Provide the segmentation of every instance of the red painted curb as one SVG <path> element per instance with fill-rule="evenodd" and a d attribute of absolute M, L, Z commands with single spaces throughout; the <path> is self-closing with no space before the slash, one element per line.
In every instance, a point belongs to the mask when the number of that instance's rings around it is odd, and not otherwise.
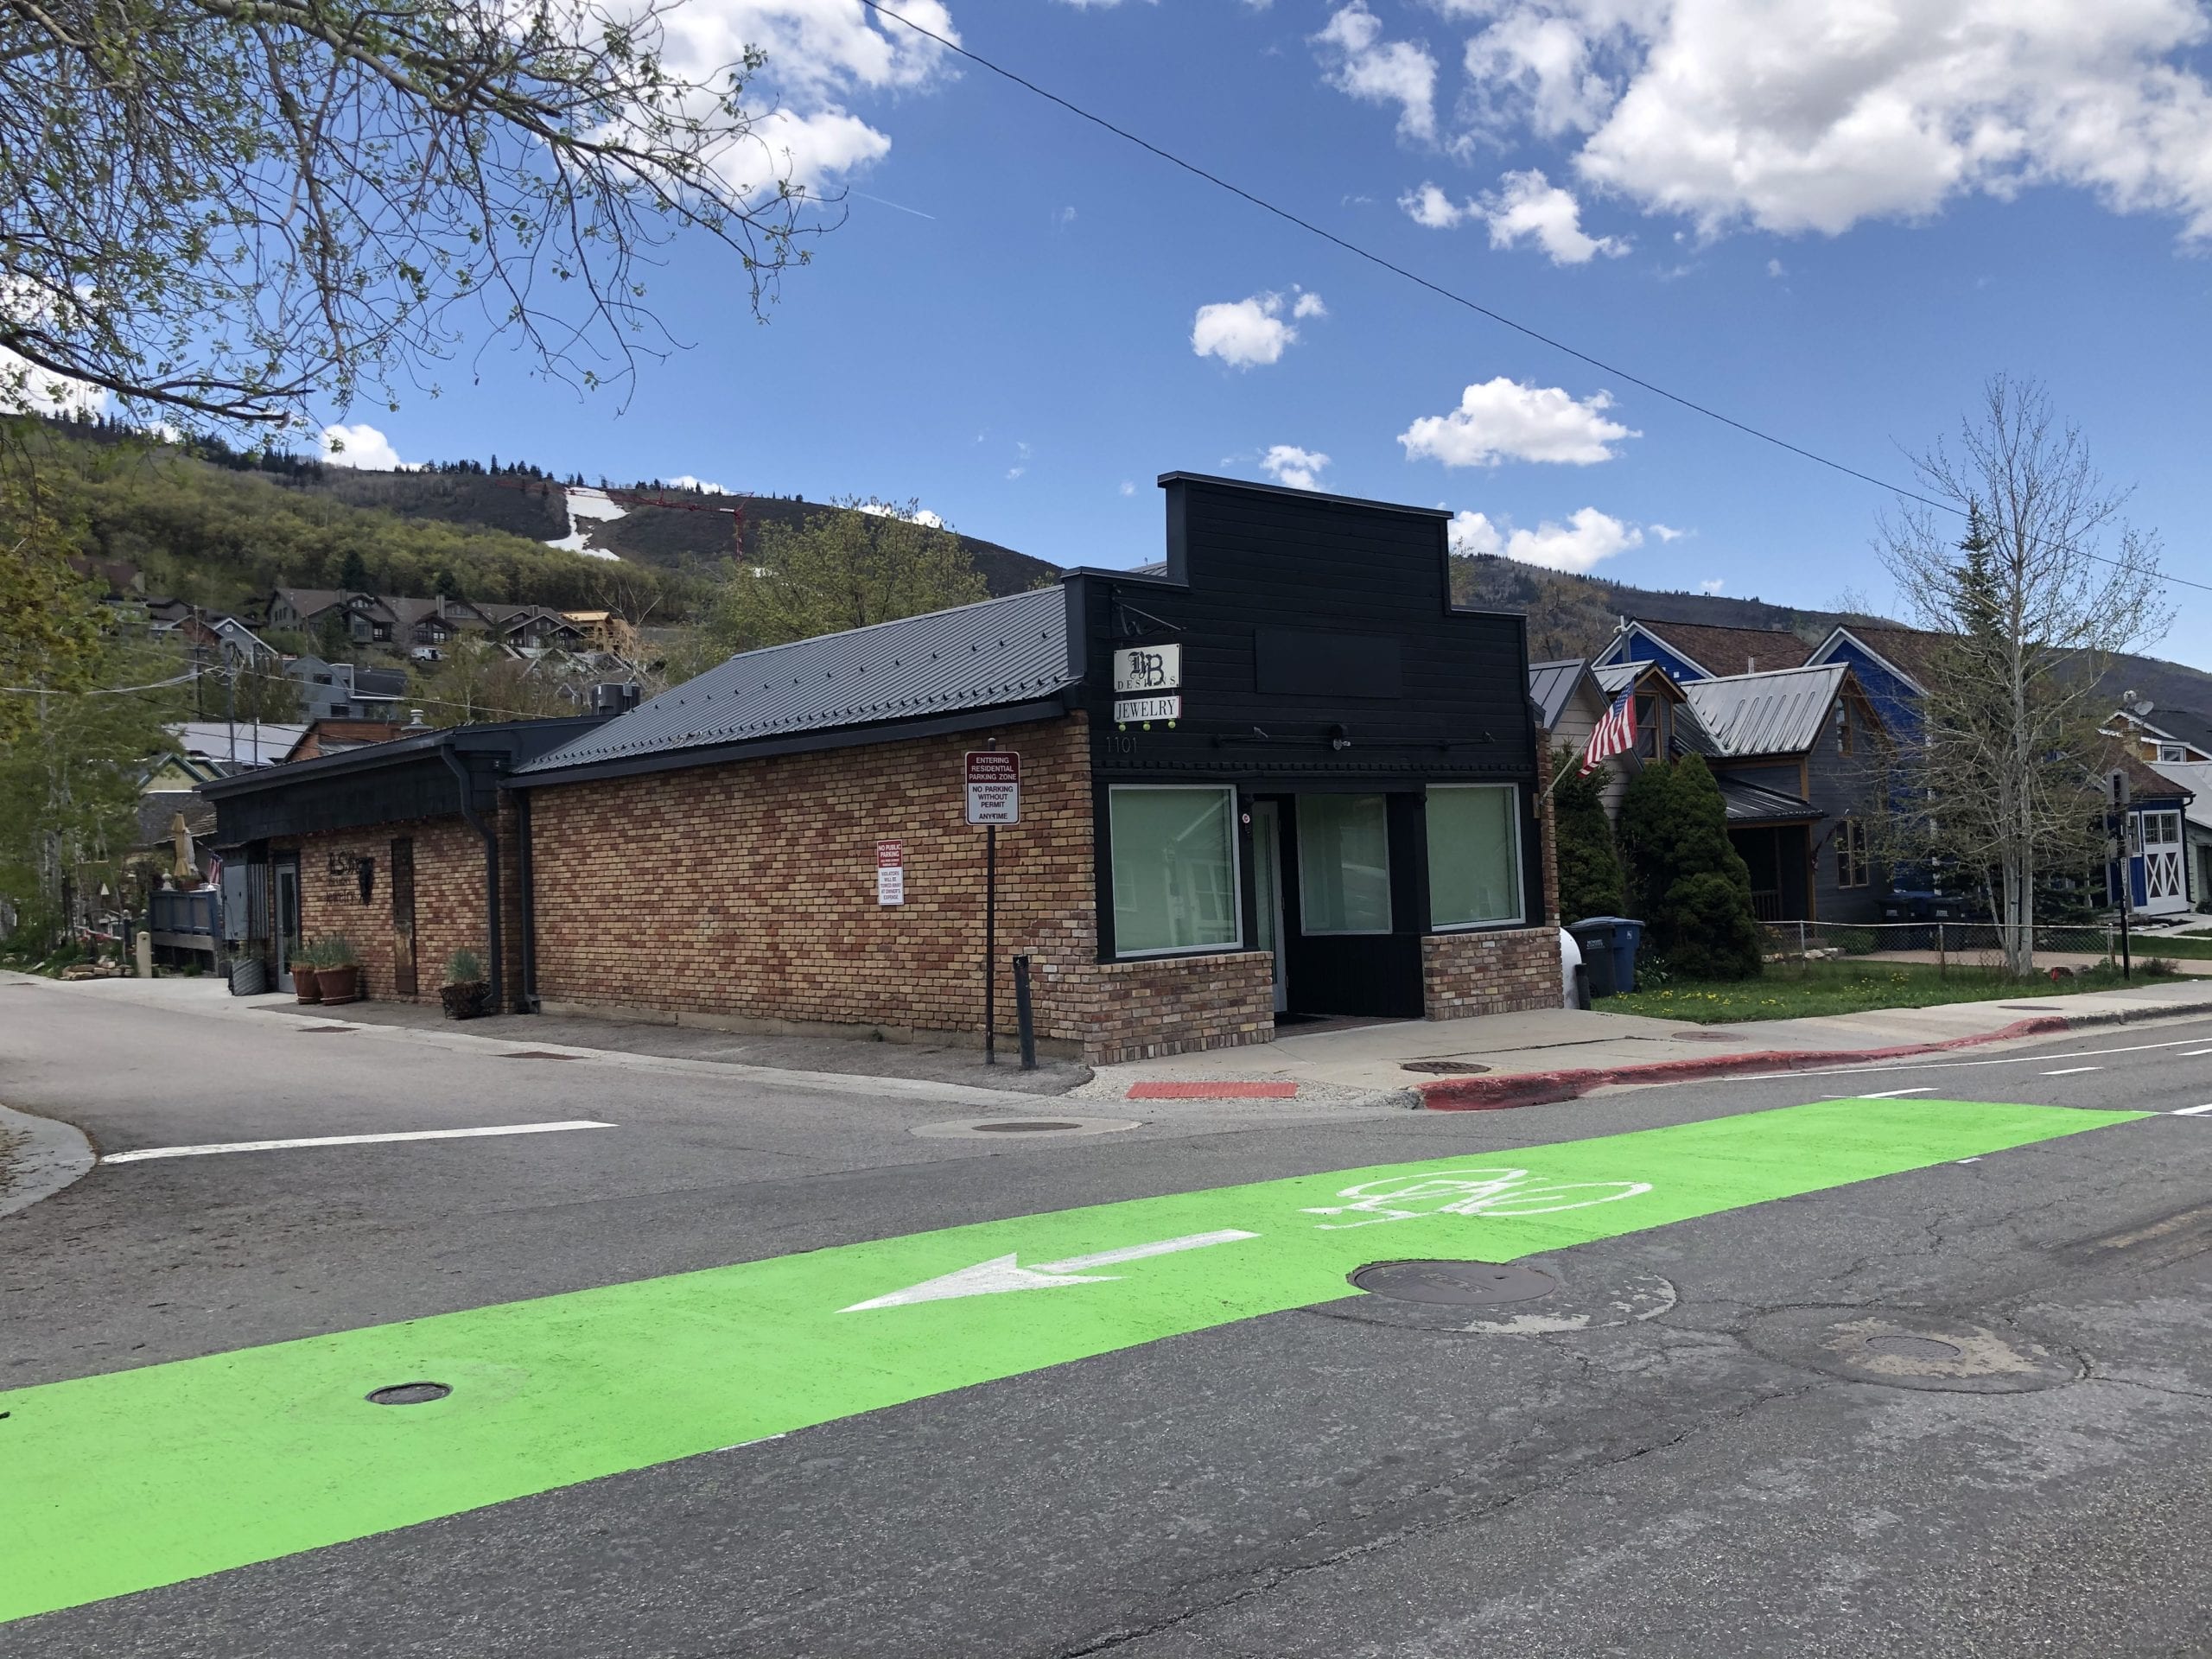
<path fill-rule="evenodd" d="M 1296 1082 L 1251 1082 L 1156 1081 L 1131 1084 L 1124 1098 L 1132 1099 L 1269 1098 L 1295 1096 L 1299 1086 Z"/>
<path fill-rule="evenodd" d="M 2039 1016 L 2012 1023 L 1996 1031 L 1936 1042 L 1874 1048 L 1821 1051 L 1765 1051 L 1664 1061 L 1646 1065 L 1444 1079 L 1412 1085 L 1428 1110 L 1484 1110 L 1567 1101 L 1607 1084 L 1661 1084 L 1753 1072 L 1807 1070 L 1956 1050 L 2017 1038 L 2065 1033 L 2075 1024 L 2061 1016 Z"/>

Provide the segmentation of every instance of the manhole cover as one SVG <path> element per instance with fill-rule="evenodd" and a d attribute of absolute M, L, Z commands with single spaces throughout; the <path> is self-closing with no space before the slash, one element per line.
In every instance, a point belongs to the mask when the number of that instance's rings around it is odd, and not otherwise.
<path fill-rule="evenodd" d="M 403 1406 L 429 1402 L 448 1396 L 452 1391 L 449 1386 L 435 1382 L 421 1381 L 386 1386 L 372 1391 L 364 1397 L 370 1402 L 383 1406 Z"/>
<path fill-rule="evenodd" d="M 512 1051 L 504 1052 L 500 1058 L 557 1060 L 573 1060 L 578 1057 L 573 1055 L 542 1051 Z"/>
<path fill-rule="evenodd" d="M 1350 1274 L 1350 1282 L 1364 1292 L 1396 1300 L 1452 1306 L 1484 1306 L 1530 1300 L 1550 1294 L 1559 1282 L 1550 1274 L 1520 1265 L 1442 1261 L 1414 1261 L 1373 1264 Z"/>
<path fill-rule="evenodd" d="M 1081 1128 L 1081 1124 L 1065 1121 L 999 1121 L 978 1123 L 973 1127 L 979 1133 L 1004 1133 L 1007 1134 L 1064 1132 Z"/>
<path fill-rule="evenodd" d="M 1986 1394 L 2028 1392 L 2065 1386 L 2083 1377 L 2088 1366 L 2081 1356 L 2056 1344 L 2044 1342 L 1999 1320 L 1978 1321 L 1942 1314 L 1831 1306 L 1789 1308 L 1753 1321 L 1744 1338 L 1762 1354 L 1852 1381 L 1904 1389 Z"/>
<path fill-rule="evenodd" d="M 1443 1060 L 1425 1060 L 1402 1064 L 1402 1069 L 1413 1072 L 1439 1075 L 1467 1075 L 1488 1072 L 1492 1069 L 1487 1065 L 1465 1061 Z"/>
<path fill-rule="evenodd" d="M 1956 1357 L 1964 1351 L 1958 1344 L 1938 1338 L 1902 1335 L 1887 1335 L 1868 1338 L 1862 1346 L 1870 1353 L 1925 1361 L 1948 1361 Z"/>

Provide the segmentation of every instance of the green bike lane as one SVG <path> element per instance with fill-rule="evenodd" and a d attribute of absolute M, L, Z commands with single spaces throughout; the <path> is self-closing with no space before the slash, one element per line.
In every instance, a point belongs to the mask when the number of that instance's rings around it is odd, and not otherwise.
<path fill-rule="evenodd" d="M 1255 1183 L 965 1225 L 296 1340 L 0 1394 L 0 1619 L 22 1618 L 312 1549 L 1189 1332 L 1355 1295 L 1345 1277 L 1370 1262 L 1415 1257 L 1503 1262 L 2130 1121 L 2142 1114 L 1954 1102 L 1855 1098 L 1603 1137 Z M 378 1406 L 372 1390 L 434 1381 L 452 1392 L 426 1404 Z"/>

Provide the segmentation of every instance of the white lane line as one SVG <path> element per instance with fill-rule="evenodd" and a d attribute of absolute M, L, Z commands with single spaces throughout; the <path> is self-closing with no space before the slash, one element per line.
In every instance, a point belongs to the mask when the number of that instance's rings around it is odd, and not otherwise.
<path fill-rule="evenodd" d="M 1739 1082 L 1859 1075 L 1869 1072 L 1895 1072 L 1915 1070 L 1948 1069 L 2030 1064 L 2050 1058 L 2073 1058 L 2148 1052 L 2186 1046 L 2202 1039 L 2188 1039 L 2161 1043 L 2049 1054 L 2020 1054 L 1997 1058 L 1972 1060 L 1888 1061 L 1859 1065 L 1847 1065 L 1738 1075 L 1726 1081 Z"/>
<path fill-rule="evenodd" d="M 159 1159 L 318 1147 L 341 1146 L 533 1134 L 617 1127 L 610 1123 L 590 1119 L 440 1130 L 399 1132 L 141 1148 L 105 1155 L 100 1161 L 104 1166 Z"/>
<path fill-rule="evenodd" d="M 2177 1058 L 2197 1058 L 2212 1055 L 2212 1048 L 2203 1048 L 2191 1051 Z"/>
<path fill-rule="evenodd" d="M 2189 1108 L 2177 1109 L 2169 1114 L 2178 1116 L 2196 1116 L 2212 1115 L 2212 1103 Z"/>
<path fill-rule="evenodd" d="M 1899 1097 L 1919 1093 L 1932 1091 L 1933 1085 L 1929 1085 L 1874 1093 L 1866 1093 L 1853 1096 L 1842 1096 L 1844 1098 L 1882 1099 Z"/>
<path fill-rule="evenodd" d="M 2040 1075 L 2047 1077 L 2057 1077 L 2098 1071 L 2104 1068 L 2099 1066 L 2091 1065 L 2071 1067 L 2044 1071 Z"/>

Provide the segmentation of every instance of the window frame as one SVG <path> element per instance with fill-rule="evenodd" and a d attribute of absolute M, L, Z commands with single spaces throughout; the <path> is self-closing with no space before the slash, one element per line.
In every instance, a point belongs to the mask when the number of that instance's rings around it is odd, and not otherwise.
<path fill-rule="evenodd" d="M 1347 791 L 1319 791 L 1293 796 L 1299 903 L 1299 932 L 1302 937 L 1332 938 L 1389 937 L 1396 931 L 1397 909 L 1394 868 L 1390 842 L 1390 816 L 1388 792 L 1358 789 Z M 1305 814 L 1307 801 L 1319 799 L 1344 800 L 1374 799 L 1381 804 L 1386 925 L 1380 928 L 1315 928 L 1311 924 L 1306 883 L 1308 866 Z"/>
<path fill-rule="evenodd" d="M 1428 889 L 1428 931 L 1433 933 L 1451 933 L 1525 927 L 1529 925 L 1524 846 L 1521 820 L 1522 791 L 1519 783 L 1431 784 L 1423 794 L 1423 843 L 1425 882 Z M 1511 842 L 1509 864 L 1516 904 L 1513 914 L 1499 919 L 1441 922 L 1436 920 L 1433 864 L 1433 850 L 1427 804 L 1440 791 L 1501 790 L 1510 797 L 1508 820 Z"/>
<path fill-rule="evenodd" d="M 1837 890 L 1852 891 L 1872 886 L 1868 831 L 1865 821 L 1847 816 L 1840 821 L 1835 841 L 1837 850 Z"/>
<path fill-rule="evenodd" d="M 1115 948 L 1108 960 L 1142 960 L 1239 952 L 1248 950 L 1242 863 L 1242 810 L 1237 790 L 1234 785 L 1192 784 L 1107 784 L 1104 819 L 1108 842 L 1103 861 L 1107 917 L 1110 918 Z M 1227 798 L 1230 888 L 1234 924 L 1233 938 L 1226 943 L 1131 950 L 1123 947 L 1119 924 L 1115 864 L 1118 839 L 1114 825 L 1113 797 L 1119 792 L 1210 792 Z"/>

